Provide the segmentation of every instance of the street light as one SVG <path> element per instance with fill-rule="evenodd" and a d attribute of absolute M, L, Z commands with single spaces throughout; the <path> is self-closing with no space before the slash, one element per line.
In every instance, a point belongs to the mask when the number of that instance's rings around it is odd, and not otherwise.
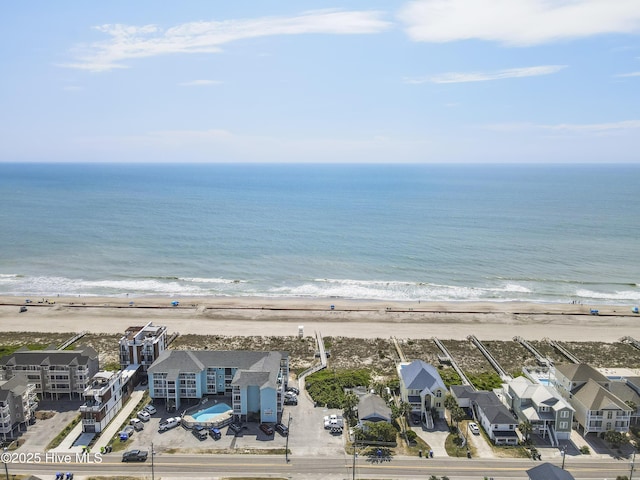
<path fill-rule="evenodd" d="M 563 446 L 561 453 L 562 457 L 562 469 L 564 470 L 565 465 L 566 451 L 567 445 Z"/>
<path fill-rule="evenodd" d="M 634 450 L 632 459 L 630 463 L 630 473 L 629 480 L 632 480 L 632 478 L 634 470 L 634 465 L 636 452 Z"/>

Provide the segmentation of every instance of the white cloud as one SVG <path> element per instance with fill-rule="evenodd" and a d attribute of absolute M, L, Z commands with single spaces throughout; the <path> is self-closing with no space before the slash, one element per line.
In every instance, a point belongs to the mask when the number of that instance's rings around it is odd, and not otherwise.
<path fill-rule="evenodd" d="M 218 85 L 222 83 L 221 81 L 211 80 L 206 80 L 202 79 L 200 80 L 196 80 L 185 82 L 179 84 L 177 85 L 185 87 L 200 86 L 207 86 Z"/>
<path fill-rule="evenodd" d="M 640 32 L 640 6 L 637 0 L 461 0 L 416 0 L 407 4 L 399 13 L 400 20 L 405 23 L 407 35 L 414 41 L 439 43 L 471 39 L 493 41 L 512 46 L 525 46 L 549 43 L 562 40 L 588 37 L 593 35 L 617 33 L 631 34 Z"/>
<path fill-rule="evenodd" d="M 602 135 L 606 135 L 614 133 L 625 133 L 631 131 L 640 130 L 640 120 L 627 120 L 617 122 L 586 124 L 543 124 L 521 123 L 514 123 L 487 125 L 485 128 L 496 131 L 503 132 L 529 131 L 534 130 L 559 133 Z"/>
<path fill-rule="evenodd" d="M 632 73 L 618 74 L 614 76 L 616 77 L 636 77 L 640 76 L 640 72 L 630 72 Z"/>
<path fill-rule="evenodd" d="M 97 31 L 110 35 L 110 39 L 74 49 L 73 54 L 77 60 L 60 66 L 97 72 L 107 71 L 116 68 L 129 68 L 123 62 L 130 59 L 150 57 L 174 53 L 216 53 L 221 51 L 223 45 L 239 40 L 276 35 L 325 34 L 369 34 L 381 32 L 389 28 L 390 23 L 381 19 L 383 13 L 376 11 L 355 11 L 321 10 L 288 17 L 265 17 L 253 19 L 191 22 L 177 25 L 164 30 L 155 25 L 136 26 L 116 24 L 110 24 L 94 27 Z"/>
<path fill-rule="evenodd" d="M 453 72 L 423 77 L 405 79 L 404 83 L 412 84 L 433 83 L 459 83 L 489 81 L 506 79 L 511 78 L 519 78 L 552 74 L 560 71 L 567 67 L 566 65 L 545 65 L 541 66 L 525 67 L 520 68 L 506 69 L 493 72 Z"/>

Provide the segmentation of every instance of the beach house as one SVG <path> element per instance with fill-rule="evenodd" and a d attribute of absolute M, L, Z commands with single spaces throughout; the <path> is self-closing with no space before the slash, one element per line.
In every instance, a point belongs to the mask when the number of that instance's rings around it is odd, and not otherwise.
<path fill-rule="evenodd" d="M 358 404 L 358 416 L 360 423 L 365 422 L 385 422 L 390 423 L 392 418 L 391 410 L 384 399 L 377 395 L 372 393 L 360 396 Z"/>
<path fill-rule="evenodd" d="M 289 373 L 288 354 L 283 352 L 165 350 L 148 369 L 149 383 L 149 395 L 155 400 L 163 400 L 168 409 L 180 409 L 183 400 L 199 399 L 209 395 L 218 395 L 231 397 L 234 417 L 243 421 L 277 422 L 282 412 L 284 395 Z"/>
<path fill-rule="evenodd" d="M 35 385 L 28 382 L 27 377 L 21 374 L 16 374 L 9 380 L 0 381 L 0 434 L 3 440 L 7 440 L 7 438 L 14 438 L 15 432 L 22 430 L 26 430 L 29 424 L 34 418 L 34 413 L 38 406 L 38 399 L 35 390 Z"/>
<path fill-rule="evenodd" d="M 88 382 L 99 370 L 98 353 L 91 347 L 80 347 L 73 350 L 57 350 L 53 345 L 44 350 L 30 350 L 24 347 L 0 359 L 0 366 L 2 367 L 5 379 L 10 379 L 17 374 L 24 374 L 30 384 L 35 385 L 35 392 L 42 397 L 48 396 L 52 399 L 58 399 L 62 395 L 71 399 L 75 397 L 80 398 L 83 394 Z"/>
<path fill-rule="evenodd" d="M 489 391 L 476 391 L 471 386 L 456 385 L 451 387 L 451 394 L 459 406 L 465 409 L 475 420 L 481 424 L 488 437 L 497 445 L 516 445 L 518 441 L 516 430 L 518 422 L 496 394 Z"/>
<path fill-rule="evenodd" d="M 510 409 L 514 411 L 521 422 L 529 422 L 533 433 L 549 440 L 552 446 L 557 445 L 559 440 L 566 440 L 570 438 L 575 410 L 560 394 L 556 389 L 550 386 L 534 382 L 523 376 L 519 376 L 504 385 L 505 400 Z"/>
<path fill-rule="evenodd" d="M 82 431 L 86 433 L 99 433 L 105 428 L 121 409 L 133 390 L 133 385 L 131 381 L 137 370 L 137 366 L 131 366 L 126 369 L 117 372 L 109 371 L 100 371 L 92 378 L 83 393 L 85 402 L 80 408 L 82 423 Z"/>
<path fill-rule="evenodd" d="M 590 433 L 601 433 L 612 430 L 624 433 L 628 432 L 631 416 L 634 410 L 618 397 L 610 391 L 611 380 L 594 368 L 586 364 L 563 364 L 555 366 L 555 374 L 552 380 L 553 384 L 562 396 L 568 401 L 575 411 L 574 419 L 581 428 L 584 436 Z"/>
<path fill-rule="evenodd" d="M 433 428 L 433 414 L 440 418 L 444 418 L 445 412 L 444 400 L 447 392 L 447 388 L 435 367 L 421 360 L 415 360 L 409 363 L 405 362 L 398 364 L 397 368 L 400 381 L 400 392 L 401 400 L 410 404 L 412 415 L 419 417 L 422 422 L 426 424 L 427 428 Z"/>

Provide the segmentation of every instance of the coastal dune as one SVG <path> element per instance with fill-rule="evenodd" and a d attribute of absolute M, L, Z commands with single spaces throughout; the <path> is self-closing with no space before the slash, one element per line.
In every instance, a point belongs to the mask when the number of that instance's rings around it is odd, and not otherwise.
<path fill-rule="evenodd" d="M 591 341 L 614 342 L 625 336 L 640 338 L 640 315 L 632 313 L 632 306 L 609 305 L 547 304 L 516 302 L 405 302 L 356 300 L 324 298 L 200 297 L 178 298 L 140 297 L 70 297 L 34 298 L 28 304 L 23 297 L 0 296 L 0 331 L 66 332 L 86 330 L 95 333 L 122 333 L 130 326 L 144 324 L 150 321 L 182 334 L 203 334 L 237 336 L 293 336 L 298 334 L 298 325 L 304 326 L 304 334 L 309 335 L 318 330 L 325 336 L 341 336 L 359 338 L 374 338 L 378 337 L 463 339 L 472 334 L 482 339 L 509 340 L 517 335 L 533 340 L 548 338 L 566 341 Z M 591 309 L 598 309 L 598 315 L 591 315 Z M 21 306 L 26 306 L 28 311 L 20 312 Z M 180 303 L 172 307 L 173 301 Z"/>

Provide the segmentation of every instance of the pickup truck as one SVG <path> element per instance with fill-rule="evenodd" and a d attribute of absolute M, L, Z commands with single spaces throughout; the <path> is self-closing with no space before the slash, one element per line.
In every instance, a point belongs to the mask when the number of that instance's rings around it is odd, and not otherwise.
<path fill-rule="evenodd" d="M 179 417 L 172 417 L 160 422 L 159 426 L 159 430 L 160 432 L 168 430 L 178 426 L 180 422 L 181 421 Z"/>
<path fill-rule="evenodd" d="M 148 456 L 148 452 L 139 450 L 131 450 L 123 453 L 122 462 L 136 461 L 141 462 L 146 461 Z"/>

